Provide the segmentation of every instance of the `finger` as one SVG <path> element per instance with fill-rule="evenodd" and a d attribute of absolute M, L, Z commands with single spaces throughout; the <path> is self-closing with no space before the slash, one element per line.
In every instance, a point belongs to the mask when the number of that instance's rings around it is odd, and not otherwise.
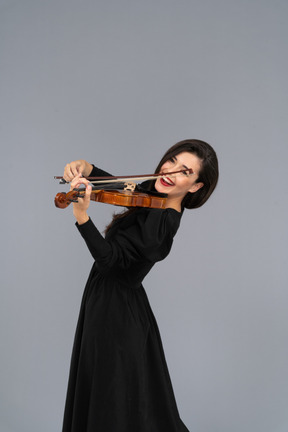
<path fill-rule="evenodd" d="M 80 166 L 77 164 L 73 164 L 72 162 L 70 169 L 72 176 L 74 177 L 80 174 L 81 175 L 82 175 L 82 171 Z"/>
<path fill-rule="evenodd" d="M 71 182 L 70 187 L 71 190 L 76 188 L 78 187 L 86 181 L 87 180 L 83 178 L 82 179 L 81 174 L 79 174 L 75 176 Z"/>
<path fill-rule="evenodd" d="M 71 182 L 75 176 L 73 173 L 72 167 L 71 164 L 67 164 L 64 169 L 64 173 L 63 177 L 66 181 Z"/>
<path fill-rule="evenodd" d="M 90 183 L 89 184 L 88 183 L 86 187 L 85 198 L 86 198 L 90 200 L 92 189 L 92 187 Z"/>
<path fill-rule="evenodd" d="M 72 181 L 70 185 L 70 190 L 72 190 L 76 188 L 78 188 L 82 185 L 84 185 L 86 190 L 85 189 L 85 193 L 86 195 L 88 185 L 89 186 L 91 186 L 91 189 L 89 189 L 89 195 L 91 195 L 92 187 L 90 183 L 87 179 L 82 177 L 81 174 L 78 174 Z"/>
<path fill-rule="evenodd" d="M 85 195 L 83 199 L 84 203 L 86 209 L 88 209 L 88 208 L 90 204 L 91 194 L 92 190 L 92 186 L 89 184 L 86 186 Z"/>
<path fill-rule="evenodd" d="M 66 181 L 71 182 L 78 174 L 82 174 L 83 168 L 82 164 L 78 162 L 80 161 L 73 161 L 65 166 L 64 170 L 64 174 L 63 177 Z"/>

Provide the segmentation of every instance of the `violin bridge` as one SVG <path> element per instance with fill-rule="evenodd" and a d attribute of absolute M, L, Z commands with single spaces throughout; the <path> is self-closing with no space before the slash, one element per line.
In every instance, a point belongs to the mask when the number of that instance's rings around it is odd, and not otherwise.
<path fill-rule="evenodd" d="M 125 182 L 124 185 L 124 189 L 125 191 L 129 191 L 134 192 L 134 191 L 136 187 L 136 183 L 130 182 Z"/>

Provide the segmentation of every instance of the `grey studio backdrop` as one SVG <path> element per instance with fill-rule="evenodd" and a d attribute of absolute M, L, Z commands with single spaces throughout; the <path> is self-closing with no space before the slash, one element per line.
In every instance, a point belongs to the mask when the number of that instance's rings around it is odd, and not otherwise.
<path fill-rule="evenodd" d="M 43 432 L 60 431 L 74 334 L 82 293 L 93 260 L 75 227 L 71 209 L 57 210 L 53 202 L 56 192 L 69 190 L 55 181 L 52 176 L 61 174 L 66 163 L 81 157 L 115 174 L 134 174 L 152 172 L 166 148 L 184 138 L 203 138 L 214 146 L 219 156 L 221 177 L 215 194 L 203 208 L 185 213 L 170 256 L 154 268 L 144 283 L 159 325 L 180 414 L 191 432 L 288 432 L 287 205 L 287 72 L 288 4 L 286 0 L 151 1 L 0 0 L 1 122 L 1 396 L 0 430 L 4 432 Z M 89 213 L 102 232 L 115 207 L 92 203 Z"/>

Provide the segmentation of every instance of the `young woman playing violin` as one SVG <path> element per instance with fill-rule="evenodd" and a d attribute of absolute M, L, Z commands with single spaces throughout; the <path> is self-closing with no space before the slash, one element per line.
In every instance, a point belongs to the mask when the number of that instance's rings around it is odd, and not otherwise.
<path fill-rule="evenodd" d="M 110 175 L 83 160 L 74 161 L 66 165 L 63 178 L 71 184 L 71 190 L 85 184 L 85 196 L 72 205 L 78 229 L 85 241 L 94 261 L 84 292 L 74 343 L 62 432 L 188 432 L 187 428 L 180 419 L 156 321 L 141 283 L 156 262 L 164 259 L 169 253 L 184 210 L 203 206 L 215 188 L 218 180 L 218 163 L 216 153 L 210 145 L 200 140 L 185 140 L 176 144 L 165 153 L 155 172 L 161 173 L 161 177 L 145 182 L 145 188 L 167 194 L 166 209 L 160 209 L 135 207 L 115 216 L 107 229 L 104 238 L 87 214 L 90 202 L 91 185 L 85 177 Z M 168 174 L 178 170 L 183 171 L 176 175 Z"/>

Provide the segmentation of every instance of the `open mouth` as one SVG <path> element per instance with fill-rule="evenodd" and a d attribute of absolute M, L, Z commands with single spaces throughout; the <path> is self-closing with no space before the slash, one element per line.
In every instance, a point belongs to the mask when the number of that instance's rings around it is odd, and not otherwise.
<path fill-rule="evenodd" d="M 160 178 L 160 181 L 162 185 L 167 187 L 170 186 L 174 186 L 174 184 L 171 179 L 170 179 L 167 177 L 162 177 L 164 178 Z"/>

